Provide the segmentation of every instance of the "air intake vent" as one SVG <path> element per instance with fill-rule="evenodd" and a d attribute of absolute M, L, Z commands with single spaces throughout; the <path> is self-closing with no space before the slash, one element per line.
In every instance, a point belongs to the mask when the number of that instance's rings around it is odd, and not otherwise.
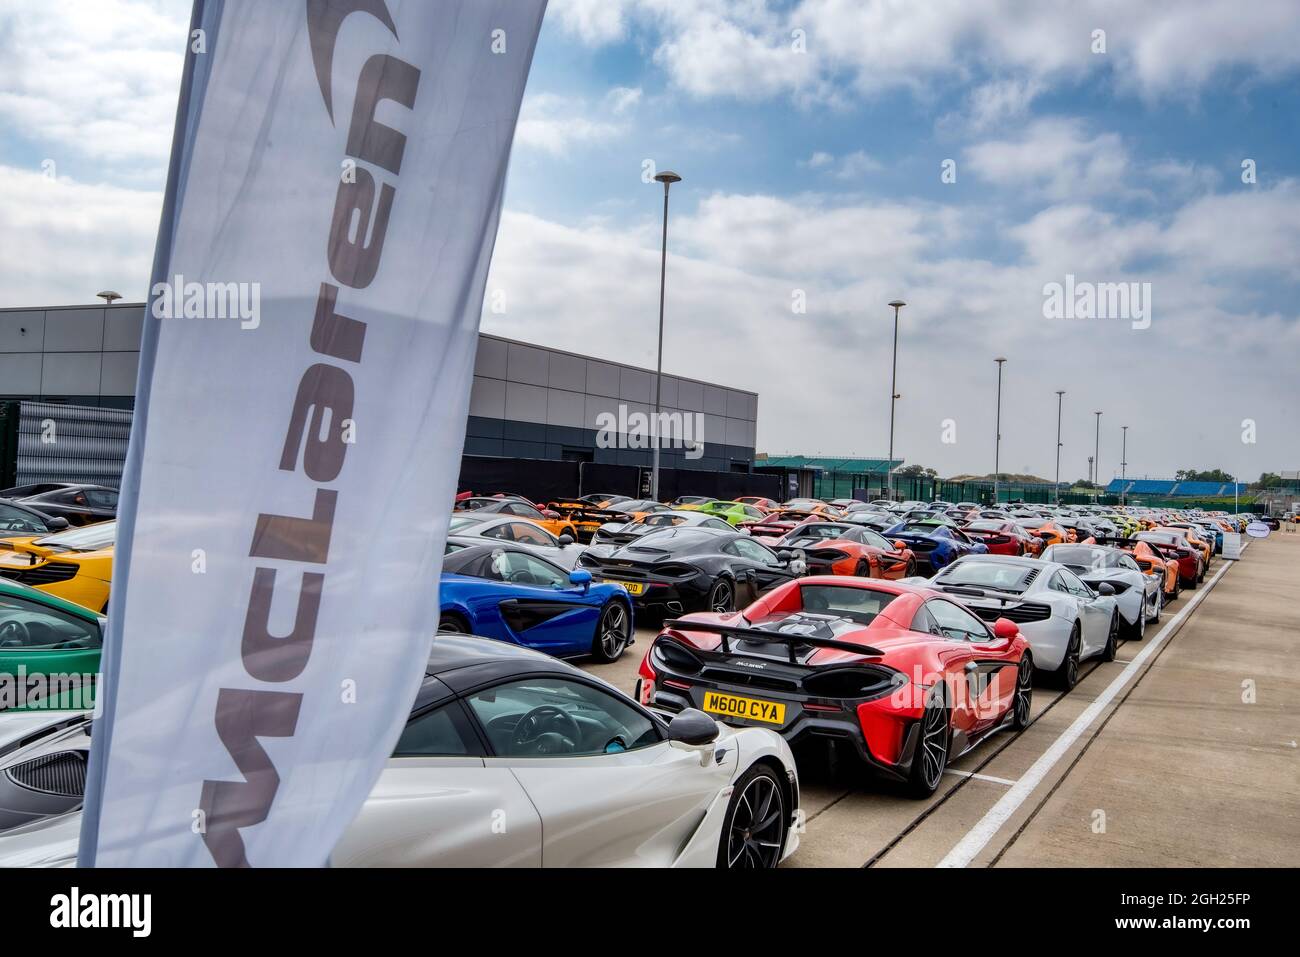
<path fill-rule="evenodd" d="M 87 764 L 85 751 L 64 751 L 49 755 L 41 756 L 8 768 L 5 773 L 13 782 L 27 788 L 49 794 L 72 797 L 80 797 L 84 794 Z"/>
<path fill-rule="evenodd" d="M 1 576 L 32 586 L 37 586 L 61 582 L 69 580 L 76 576 L 79 566 L 64 562 L 48 562 L 44 564 L 25 568 L 13 568 L 7 567 L 0 570 Z"/>

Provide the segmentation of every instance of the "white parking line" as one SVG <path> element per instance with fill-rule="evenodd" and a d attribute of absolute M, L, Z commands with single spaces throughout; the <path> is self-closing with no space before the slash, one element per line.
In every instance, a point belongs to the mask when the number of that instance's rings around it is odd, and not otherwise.
<path fill-rule="evenodd" d="M 1204 598 L 1230 566 L 1224 563 L 1186 607 L 1180 611 L 1150 640 L 1127 666 L 1051 745 L 1010 789 L 967 833 L 936 866 L 941 867 L 967 867 L 1038 786 L 1049 772 L 1108 705 L 1141 670 L 1143 665 L 1155 652 L 1169 635 Z"/>
<path fill-rule="evenodd" d="M 972 778 L 983 781 L 1008 786 L 1014 786 L 1017 782 L 1012 780 L 973 772 L 968 772 L 952 769 L 945 769 L 945 773 L 967 778 Z"/>

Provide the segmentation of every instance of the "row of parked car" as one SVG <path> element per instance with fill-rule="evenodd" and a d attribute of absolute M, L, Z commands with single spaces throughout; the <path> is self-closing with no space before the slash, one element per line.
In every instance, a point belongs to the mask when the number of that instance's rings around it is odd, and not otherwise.
<path fill-rule="evenodd" d="M 1027 727 L 1037 679 L 1072 688 L 1086 658 L 1110 659 L 1123 638 L 1140 638 L 1183 584 L 1193 588 L 1213 559 L 1215 516 L 1117 511 L 1122 523 L 1088 509 L 980 508 L 968 504 L 681 499 L 668 504 L 616 497 L 538 504 L 516 496 L 464 496 L 450 518 L 440 593 L 440 628 L 406 730 L 367 803 L 332 857 L 335 864 L 710 864 L 739 867 L 772 867 L 798 846 L 799 762 L 849 757 L 920 797 L 933 792 L 949 762 L 999 730 Z M 115 522 L 58 530 L 0 529 L 0 671 L 95 673 L 111 576 Z M 17 786 L 0 789 L 0 865 L 67 862 L 76 855 L 79 793 L 33 803 L 22 776 L 56 761 L 84 761 L 91 721 L 56 709 L 87 706 L 55 697 L 40 720 L 0 721 L 0 772 Z M 626 653 L 637 615 L 661 626 L 642 658 L 631 697 L 562 659 L 583 656 L 609 661 Z M 508 809 L 512 822 L 510 841 L 480 826 L 484 807 Z M 512 768 L 510 778 L 486 774 L 478 757 Z"/>

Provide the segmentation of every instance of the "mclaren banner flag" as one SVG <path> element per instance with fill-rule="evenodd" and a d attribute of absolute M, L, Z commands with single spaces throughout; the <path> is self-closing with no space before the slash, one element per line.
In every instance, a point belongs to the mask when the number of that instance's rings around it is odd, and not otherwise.
<path fill-rule="evenodd" d="M 99 718 L 95 723 L 80 851 L 83 866 L 322 866 L 375 782 L 408 716 L 437 625 L 439 570 L 462 449 L 481 305 L 517 117 L 545 0 L 196 0 L 142 344 L 135 424 L 124 478 Z"/>

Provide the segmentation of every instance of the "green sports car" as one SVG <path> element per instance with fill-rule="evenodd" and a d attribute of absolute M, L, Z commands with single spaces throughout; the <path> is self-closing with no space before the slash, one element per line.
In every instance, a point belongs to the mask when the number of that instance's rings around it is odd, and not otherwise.
<path fill-rule="evenodd" d="M 738 526 L 743 523 L 758 521 L 764 517 L 765 513 L 756 507 L 735 501 L 721 501 L 713 500 L 701 504 L 682 506 L 688 509 L 705 513 L 722 519 L 734 526 Z"/>
<path fill-rule="evenodd" d="M 100 663 L 104 619 L 88 609 L 20 583 L 0 578 L 0 710 L 48 710 L 88 709 L 93 707 L 96 678 Z"/>

